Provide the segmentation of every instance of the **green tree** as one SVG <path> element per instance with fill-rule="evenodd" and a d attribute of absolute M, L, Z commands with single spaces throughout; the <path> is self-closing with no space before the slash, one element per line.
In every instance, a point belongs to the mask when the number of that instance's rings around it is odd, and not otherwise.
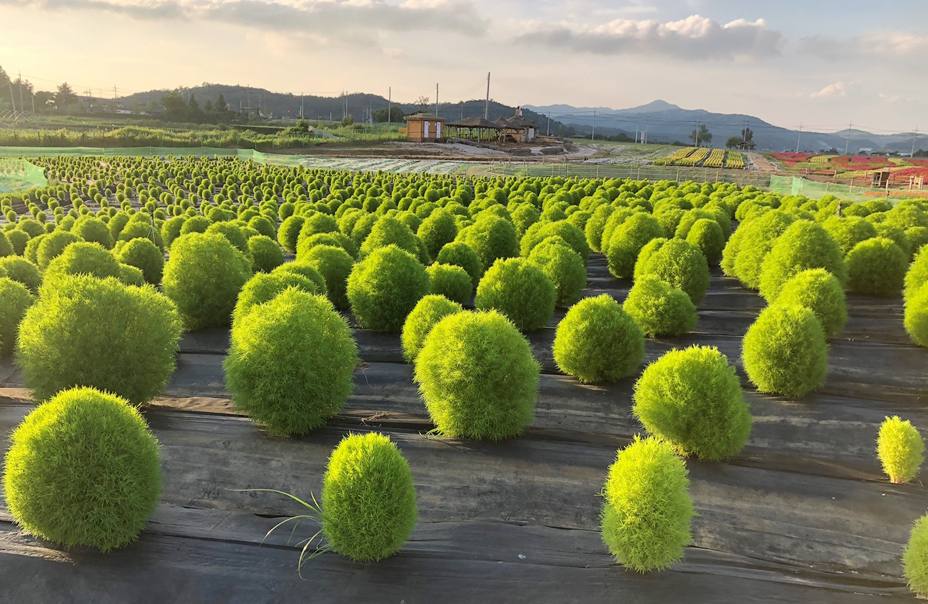
<path fill-rule="evenodd" d="M 732 136 L 727 139 L 726 144 L 727 149 L 734 149 L 742 142 L 742 138 L 738 136 Z"/>
<path fill-rule="evenodd" d="M 353 116 L 349 114 L 341 120 L 341 125 L 344 126 L 349 126 L 353 124 L 354 124 L 354 120 Z"/>
<path fill-rule="evenodd" d="M 178 89 L 167 93 L 162 99 L 161 103 L 164 109 L 164 118 L 168 121 L 183 121 L 187 115 L 188 107 Z"/>
<path fill-rule="evenodd" d="M 79 101 L 77 96 L 67 82 L 65 82 L 58 86 L 57 90 L 54 97 L 56 105 L 60 108 L 67 108 L 72 105 L 76 104 Z"/>
<path fill-rule="evenodd" d="M 403 121 L 404 113 L 400 107 L 394 106 L 389 109 L 389 120 L 388 117 L 388 109 L 379 109 L 374 111 L 372 115 L 373 121 L 377 123 L 389 122 L 394 123 Z"/>
<path fill-rule="evenodd" d="M 203 109 L 205 113 L 209 114 L 213 112 L 214 110 L 214 106 L 211 100 L 207 99 Z"/>
<path fill-rule="evenodd" d="M 195 97 L 192 93 L 188 100 L 187 107 L 187 118 L 191 121 L 201 121 L 203 117 L 203 112 Z"/>
<path fill-rule="evenodd" d="M 693 130 L 689 138 L 692 140 L 695 146 L 708 145 L 711 143 L 712 137 L 705 124 L 700 124 L 698 128 Z"/>
<path fill-rule="evenodd" d="M 224 94 L 220 93 L 216 102 L 214 106 L 215 110 L 220 113 L 228 111 L 229 107 L 227 103 L 224 98 Z"/>

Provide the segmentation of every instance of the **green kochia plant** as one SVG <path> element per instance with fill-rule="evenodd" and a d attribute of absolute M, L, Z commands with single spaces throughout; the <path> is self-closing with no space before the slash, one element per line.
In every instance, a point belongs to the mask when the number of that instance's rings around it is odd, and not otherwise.
<path fill-rule="evenodd" d="M 161 489 L 161 475 L 158 444 L 140 413 L 121 398 L 90 388 L 73 388 L 62 392 L 30 413 L 13 433 L 4 468 L 4 486 L 6 501 L 13 518 L 25 531 L 65 546 L 91 546 L 104 552 L 124 546 L 136 539 L 157 506 Z"/>
<path fill-rule="evenodd" d="M 911 589 L 922 597 L 928 597 L 928 514 L 917 520 L 911 532 L 909 539 L 902 556 L 903 572 Z"/>
<path fill-rule="evenodd" d="M 557 294 L 554 283 L 539 268 L 524 258 L 498 259 L 486 273 L 478 286 L 475 298 L 475 308 L 482 310 L 496 310 L 504 314 L 523 332 L 531 332 L 542 328 L 550 321 L 554 313 Z"/>
<path fill-rule="evenodd" d="M 361 262 L 355 266 L 348 278 L 347 293 L 353 314 L 363 327 L 378 331 L 399 332 L 407 316 L 421 298 L 430 293 L 430 281 L 425 268 L 413 255 L 391 244 L 385 247 L 376 248 Z"/>
<path fill-rule="evenodd" d="M 674 444 L 681 452 L 712 461 L 727 459 L 739 453 L 744 446 L 750 433 L 752 422 L 750 411 L 744 400 L 739 380 L 727 357 L 713 347 L 692 346 L 684 350 L 672 350 L 647 367 L 635 385 L 633 412 L 651 434 Z"/>
<path fill-rule="evenodd" d="M 7 357 L 13 352 L 17 337 L 19 325 L 27 310 L 35 301 L 34 297 L 24 285 L 3 276 L 0 280 L 0 356 Z"/>
<path fill-rule="evenodd" d="M 677 336 L 689 332 L 696 325 L 698 317 L 695 305 L 684 291 L 654 277 L 645 277 L 636 281 L 623 304 L 623 309 L 637 322 L 644 334 L 650 337 L 661 336 Z"/>
<path fill-rule="evenodd" d="M 821 324 L 827 337 L 835 335 L 842 331 L 847 321 L 846 300 L 845 294 L 838 279 L 824 268 L 805 270 L 793 276 L 785 283 L 777 300 L 777 305 L 798 305 L 811 309 Z"/>
<path fill-rule="evenodd" d="M 420 300 L 406 318 L 401 335 L 401 340 L 404 358 L 410 363 L 414 362 L 426 339 L 433 326 L 446 316 L 460 312 L 464 310 L 460 304 L 452 301 L 441 295 L 432 294 L 424 297 Z"/>
<path fill-rule="evenodd" d="M 710 280 L 709 268 L 706 258 L 697 247 L 680 239 L 672 239 L 656 238 L 643 247 L 635 264 L 634 274 L 636 281 L 646 277 L 655 277 L 687 293 L 694 305 L 699 304 L 705 296 Z"/>
<path fill-rule="evenodd" d="M 642 573 L 666 568 L 682 558 L 685 546 L 692 541 L 691 522 L 695 512 L 688 490 L 688 472 L 682 459 L 676 456 L 670 443 L 650 438 L 642 440 L 636 436 L 632 444 L 618 452 L 616 460 L 611 466 L 603 491 L 602 538 L 619 563 Z"/>
<path fill-rule="evenodd" d="M 888 475 L 893 483 L 903 483 L 908 482 L 915 478 L 924 459 L 924 441 L 915 427 L 908 421 L 904 421 L 897 416 L 888 417 L 881 425 L 877 442 L 877 451 L 883 467 L 884 472 Z"/>
<path fill-rule="evenodd" d="M 238 317 L 233 327 L 229 354 L 224 364 L 227 382 L 236 407 L 266 427 L 270 433 L 280 435 L 305 434 L 319 427 L 340 410 L 353 389 L 353 373 L 358 360 L 357 348 L 348 325 L 325 298 L 292 288 Z"/>

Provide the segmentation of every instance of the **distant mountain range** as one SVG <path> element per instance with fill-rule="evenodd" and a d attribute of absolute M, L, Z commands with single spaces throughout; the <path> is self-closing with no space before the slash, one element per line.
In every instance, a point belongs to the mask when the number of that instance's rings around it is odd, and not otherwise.
<path fill-rule="evenodd" d="M 795 151 L 798 143 L 801 151 L 817 152 L 833 148 L 843 152 L 846 146 L 851 154 L 862 150 L 911 152 L 914 133 L 904 133 L 881 135 L 854 129 L 831 133 L 803 132 L 775 126 L 751 115 L 714 113 L 703 110 L 688 110 L 662 100 L 657 100 L 643 106 L 618 110 L 601 107 L 576 107 L 568 105 L 526 106 L 536 112 L 548 115 L 581 133 L 590 134 L 594 126 L 597 133 L 612 135 L 623 133 L 634 139 L 636 132 L 647 131 L 647 142 L 687 142 L 697 123 L 705 125 L 713 136 L 712 145 L 722 147 L 730 136 L 739 136 L 744 127 L 752 128 L 758 150 L 783 151 Z M 915 149 L 926 147 L 926 139 L 922 134 Z"/>

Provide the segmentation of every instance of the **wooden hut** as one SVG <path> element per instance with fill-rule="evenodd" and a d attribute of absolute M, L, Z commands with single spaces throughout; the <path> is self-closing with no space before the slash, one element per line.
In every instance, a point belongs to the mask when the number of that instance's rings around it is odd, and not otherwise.
<path fill-rule="evenodd" d="M 411 142 L 441 142 L 445 136 L 445 119 L 433 114 L 422 112 L 417 112 L 404 117 L 407 124 L 407 140 Z"/>
<path fill-rule="evenodd" d="M 525 143 L 530 143 L 535 140 L 537 133 L 536 126 L 534 122 L 523 117 L 521 111 L 521 107 L 517 107 L 515 115 L 501 118 L 494 123 L 501 129 L 501 134 L 500 138 L 502 142 Z"/>
<path fill-rule="evenodd" d="M 482 117 L 475 117 L 466 118 L 453 122 L 447 124 L 449 131 L 458 138 L 480 141 L 494 141 L 499 139 L 501 127 L 496 124 Z"/>

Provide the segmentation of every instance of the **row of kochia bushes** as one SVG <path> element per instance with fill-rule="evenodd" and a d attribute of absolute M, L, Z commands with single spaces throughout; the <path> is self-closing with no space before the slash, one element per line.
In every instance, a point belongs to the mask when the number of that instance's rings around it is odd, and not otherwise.
<path fill-rule="evenodd" d="M 145 162 L 124 161 L 124 182 L 108 183 L 80 160 L 70 162 L 94 185 L 66 185 L 28 198 L 33 216 L 6 230 L 9 245 L 46 269 L 43 290 L 68 291 L 67 296 L 40 295 L 40 305 L 93 298 L 69 287 L 95 287 L 101 276 L 139 283 L 130 266 L 161 287 L 188 330 L 234 324 L 226 374 L 237 406 L 276 434 L 302 434 L 317 428 L 340 409 L 350 393 L 358 353 L 347 325 L 334 309 L 350 309 L 361 326 L 399 332 L 434 424 L 444 434 L 497 440 L 519 434 L 532 422 L 539 370 L 523 333 L 547 325 L 555 307 L 575 304 L 585 283 L 589 249 L 604 251 L 614 275 L 636 279 L 624 306 L 605 296 L 573 305 L 558 328 L 553 351 L 560 369 L 585 381 L 611 381 L 635 374 L 643 358 L 644 336 L 685 334 L 696 323 L 695 306 L 707 292 L 710 262 L 723 261 L 723 268 L 751 286 L 746 266 L 761 266 L 757 284 L 771 303 L 747 334 L 743 361 L 749 377 L 761 390 L 799 397 L 825 382 L 828 336 L 840 332 L 846 317 L 843 288 L 854 263 L 850 253 L 875 240 L 878 252 L 861 256 L 878 265 L 876 278 L 885 279 L 904 244 L 903 273 L 918 242 L 918 226 L 894 227 L 924 220 L 924 209 L 914 204 L 890 209 L 872 203 L 866 217 L 828 218 L 836 203 L 774 196 L 730 186 L 550 179 L 471 181 L 321 174 L 312 179 L 299 172 L 250 166 L 227 162 L 186 161 L 133 175 Z M 737 454 L 746 442 L 752 422 L 733 369 L 716 349 L 696 348 L 670 353 L 644 371 L 636 388 L 635 414 L 659 442 L 647 439 L 621 453 L 605 489 L 604 537 L 619 560 L 638 570 L 663 567 L 679 557 L 688 538 L 691 511 L 680 453 L 717 461 Z M 82 365 L 70 374 L 50 369 L 85 359 L 80 329 L 66 330 L 70 342 L 47 329 L 30 360 L 27 321 L 21 331 L 18 358 L 29 386 L 42 401 L 75 383 L 109 390 L 138 405 L 158 394 L 171 374 L 179 322 L 159 316 L 160 336 L 148 338 L 164 355 L 135 349 L 146 377 L 121 376 L 117 381 Z M 881 456 L 893 480 L 912 478 L 896 466 L 918 470 L 921 438 L 906 426 L 888 434 Z M 860 235 L 844 256 L 833 223 L 858 227 L 858 220 L 900 230 L 898 241 Z M 51 310 L 51 326 L 67 317 L 77 325 L 107 323 L 112 310 L 95 320 L 79 320 L 82 309 Z M 326 532 L 332 549 L 363 560 L 388 555 L 406 539 L 397 537 L 377 555 L 355 555 Z M 628 481 L 645 482 L 649 496 L 632 501 L 621 495 Z M 121 255 L 130 246 L 147 249 L 145 264 Z M 144 304 L 118 316 L 156 317 Z M 649 505 L 655 499 L 674 501 L 673 514 Z M 634 524 L 629 518 L 653 518 L 670 521 L 668 525 Z M 711 384 L 711 397 L 692 393 L 693 383 Z M 134 212 L 127 198 L 137 195 L 148 212 Z M 462 312 L 476 285 L 476 313 Z M 274 238 L 297 259 L 286 265 Z M 643 470 L 638 456 L 666 461 Z M 788 223 L 778 234 L 756 225 Z M 148 267 L 163 260 L 160 248 L 170 248 L 167 266 Z M 119 341 L 121 336 L 97 331 L 100 341 Z M 50 277 L 89 272 L 98 278 Z M 743 223 L 729 240 L 733 216 Z M 43 226 L 40 213 L 48 211 L 56 218 Z M 122 193 L 121 211 L 107 205 Z M 110 279 L 109 288 L 134 292 Z M 654 477 L 673 476 L 667 484 Z"/>

